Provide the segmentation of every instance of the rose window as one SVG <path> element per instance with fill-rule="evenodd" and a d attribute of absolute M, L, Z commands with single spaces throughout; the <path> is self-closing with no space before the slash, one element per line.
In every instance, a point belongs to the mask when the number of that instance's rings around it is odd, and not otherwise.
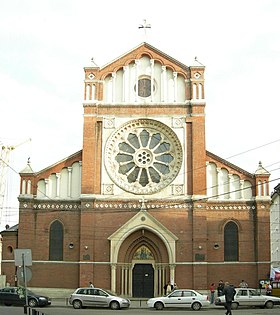
<path fill-rule="evenodd" d="M 157 192 L 169 185 L 177 176 L 182 164 L 182 152 L 181 145 L 176 135 L 173 130 L 158 121 L 146 119 L 140 119 L 128 122 L 110 136 L 106 145 L 105 165 L 112 180 L 120 187 L 129 192 L 137 194 L 152 194 Z"/>

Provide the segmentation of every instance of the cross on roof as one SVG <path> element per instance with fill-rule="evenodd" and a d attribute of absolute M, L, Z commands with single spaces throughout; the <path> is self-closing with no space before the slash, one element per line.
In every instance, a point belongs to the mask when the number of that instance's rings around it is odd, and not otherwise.
<path fill-rule="evenodd" d="M 147 24 L 147 22 L 145 18 L 143 21 L 143 24 L 141 24 L 137 27 L 140 29 L 144 29 L 144 34 L 145 38 L 144 38 L 146 42 L 147 36 L 146 30 L 150 28 L 151 28 L 151 24 Z"/>

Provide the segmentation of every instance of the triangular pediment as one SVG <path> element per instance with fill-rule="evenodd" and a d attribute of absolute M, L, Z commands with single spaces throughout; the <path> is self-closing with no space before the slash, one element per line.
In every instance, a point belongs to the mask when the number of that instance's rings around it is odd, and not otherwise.
<path fill-rule="evenodd" d="M 98 69 L 96 67 L 95 71 L 96 79 L 101 79 L 104 75 L 104 74 L 116 72 L 121 68 L 139 59 L 144 56 L 148 56 L 149 58 L 154 60 L 158 62 L 163 66 L 170 68 L 175 72 L 183 74 L 187 77 L 187 72 L 189 71 L 189 67 L 153 46 L 145 42 L 139 45 L 131 50 L 118 57 L 112 61 L 103 66 Z"/>
<path fill-rule="evenodd" d="M 173 239 L 175 242 L 178 238 L 154 217 L 148 212 L 144 210 L 141 210 L 133 217 L 123 225 L 115 232 L 109 237 L 107 238 L 110 240 L 117 237 L 117 238 L 121 239 L 122 237 L 125 238 L 136 230 L 146 228 L 157 233 L 159 233 L 167 238 Z"/>

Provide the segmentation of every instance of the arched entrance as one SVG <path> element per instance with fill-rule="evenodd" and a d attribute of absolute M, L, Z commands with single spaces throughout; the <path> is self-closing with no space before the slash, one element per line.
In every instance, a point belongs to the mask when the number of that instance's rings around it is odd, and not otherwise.
<path fill-rule="evenodd" d="M 122 265 L 120 272 L 122 282 L 119 287 L 123 288 L 128 282 L 128 295 L 138 298 L 149 298 L 162 293 L 162 289 L 164 285 L 165 280 L 169 278 L 170 268 L 169 270 L 168 256 L 166 248 L 163 242 L 162 242 L 153 232 L 142 229 L 131 234 L 123 243 L 120 249 L 119 256 L 119 261 L 125 261 L 124 268 Z M 123 268 L 129 269 L 128 274 Z"/>
<path fill-rule="evenodd" d="M 136 297 L 151 297 L 163 294 L 163 287 L 166 282 L 175 278 L 175 261 L 176 253 L 175 244 L 177 237 L 145 210 L 141 210 L 125 224 L 109 237 L 111 250 L 111 290 L 125 296 Z"/>

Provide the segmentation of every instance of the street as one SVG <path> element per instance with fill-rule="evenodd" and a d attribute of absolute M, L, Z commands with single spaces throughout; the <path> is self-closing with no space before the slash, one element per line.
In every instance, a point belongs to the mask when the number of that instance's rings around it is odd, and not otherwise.
<path fill-rule="evenodd" d="M 221 315 L 225 314 L 225 310 L 221 307 L 212 307 L 198 311 L 194 311 L 190 309 L 170 309 L 161 311 L 157 311 L 153 309 L 141 308 L 133 308 L 115 311 L 108 309 L 83 309 L 77 310 L 70 306 L 51 306 L 44 308 L 36 308 L 40 313 L 38 314 L 51 315 L 94 315 L 92 314 L 101 315 L 122 315 L 120 314 L 129 315 L 139 314 L 148 315 L 156 314 L 171 315 L 194 314 L 201 315 L 199 314 L 210 315 Z M 276 306 L 272 309 L 248 308 L 239 309 L 231 312 L 234 315 L 271 315 L 280 313 L 280 306 Z M 23 315 L 24 311 L 23 307 L 12 307 L 0 306 L 0 315 Z"/>

